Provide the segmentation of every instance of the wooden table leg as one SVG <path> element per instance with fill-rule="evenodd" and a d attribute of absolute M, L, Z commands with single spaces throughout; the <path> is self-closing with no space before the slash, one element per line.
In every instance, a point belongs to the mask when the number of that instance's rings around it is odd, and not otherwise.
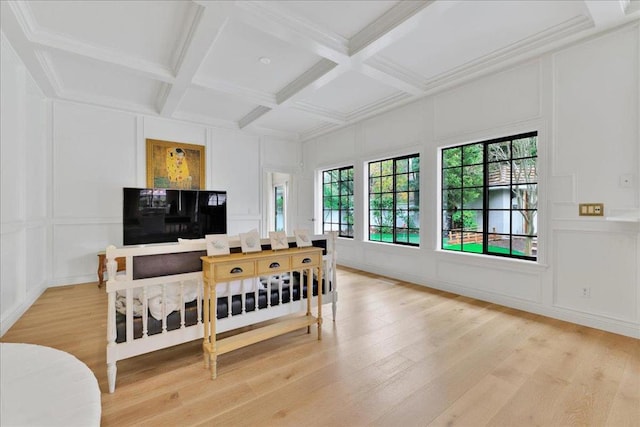
<path fill-rule="evenodd" d="M 104 274 L 106 267 L 106 255 L 103 253 L 98 253 L 98 266 L 97 268 L 98 284 L 99 289 L 104 283 Z"/>

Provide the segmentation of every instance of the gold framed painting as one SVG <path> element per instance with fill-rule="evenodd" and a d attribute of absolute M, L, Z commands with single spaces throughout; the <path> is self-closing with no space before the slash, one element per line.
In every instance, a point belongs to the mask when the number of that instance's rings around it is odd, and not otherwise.
<path fill-rule="evenodd" d="M 205 146 L 177 142 L 147 139 L 146 143 L 147 187 L 152 188 L 185 189 L 205 189 Z"/>

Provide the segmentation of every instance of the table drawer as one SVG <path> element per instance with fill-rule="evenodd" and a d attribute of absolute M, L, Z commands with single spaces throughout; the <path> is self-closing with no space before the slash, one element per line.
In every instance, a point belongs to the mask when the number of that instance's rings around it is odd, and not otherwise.
<path fill-rule="evenodd" d="M 221 263 L 214 266 L 215 281 L 219 282 L 231 279 L 243 278 L 248 277 L 252 277 L 256 275 L 255 268 L 255 263 L 252 261 L 231 261 L 229 262 Z"/>
<path fill-rule="evenodd" d="M 271 274 L 281 272 L 285 272 L 290 270 L 290 256 L 280 256 L 278 257 L 273 257 L 271 258 L 258 260 L 258 274 Z"/>
<path fill-rule="evenodd" d="M 308 267 L 312 265 L 319 266 L 321 255 L 318 253 L 309 253 L 305 254 L 296 254 L 291 256 L 292 262 L 292 268 Z"/>

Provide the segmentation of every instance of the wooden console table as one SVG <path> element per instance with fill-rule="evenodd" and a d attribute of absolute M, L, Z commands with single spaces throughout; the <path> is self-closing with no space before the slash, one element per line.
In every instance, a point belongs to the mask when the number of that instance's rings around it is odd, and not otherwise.
<path fill-rule="evenodd" d="M 305 327 L 310 331 L 310 325 L 317 324 L 318 340 L 321 340 L 322 313 L 322 248 L 311 247 L 291 248 L 279 251 L 268 251 L 244 254 L 240 253 L 214 257 L 212 256 L 202 257 L 204 290 L 204 336 L 203 349 L 205 366 L 210 368 L 212 380 L 216 378 L 217 356 L 237 349 Z M 283 273 L 293 271 L 301 271 L 300 290 L 300 299 L 303 295 L 303 274 L 307 274 L 307 295 L 306 314 L 294 317 L 290 317 L 268 325 L 222 339 L 216 341 L 216 315 L 217 309 L 216 284 L 237 280 Z M 318 290 L 317 295 L 317 317 L 311 314 L 313 291 L 313 271 L 317 271 Z"/>
<path fill-rule="evenodd" d="M 106 270 L 106 251 L 102 251 L 97 253 L 98 259 L 98 266 L 97 270 L 98 282 L 98 286 L 101 287 L 104 283 L 104 273 Z M 117 266 L 117 271 L 124 271 L 126 268 L 126 261 L 124 257 L 116 258 Z"/>

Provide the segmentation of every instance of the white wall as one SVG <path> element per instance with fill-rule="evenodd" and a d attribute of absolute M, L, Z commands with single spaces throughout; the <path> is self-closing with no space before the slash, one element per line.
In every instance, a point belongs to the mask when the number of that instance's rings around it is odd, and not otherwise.
<path fill-rule="evenodd" d="M 578 203 L 603 202 L 607 215 L 639 211 L 639 167 L 640 33 L 636 24 L 582 42 L 494 74 L 480 78 L 398 109 L 305 143 L 303 151 L 305 169 L 300 199 L 318 209 L 321 201 L 312 198 L 317 171 L 353 163 L 356 175 L 356 217 L 361 219 L 354 239 L 339 239 L 338 260 L 341 264 L 538 313 L 640 338 L 639 224 L 578 216 Z M 438 251 L 439 228 L 438 157 L 440 147 L 493 138 L 534 130 L 539 131 L 539 239 L 537 263 L 467 254 Z M 421 153 L 421 244 L 419 248 L 402 247 L 365 241 L 366 205 L 364 161 L 411 152 Z M 621 177 L 631 174 L 634 179 L 630 188 L 620 184 Z M 591 297 L 581 296 L 584 287 L 590 289 Z"/>
<path fill-rule="evenodd" d="M 0 336 L 10 327 L 47 287 L 50 268 L 48 224 L 49 141 L 47 137 L 47 119 L 48 103 L 5 38 L 2 33 L 0 53 L 0 89 L 1 93 L 0 122 L 0 221 Z"/>
<path fill-rule="evenodd" d="M 207 152 L 206 187 L 229 191 L 229 234 L 255 228 L 262 230 L 264 171 L 279 171 L 293 174 L 292 227 L 312 227 L 316 170 L 352 164 L 356 167 L 356 213 L 364 214 L 364 161 L 418 151 L 421 155 L 421 248 L 398 247 L 364 241 L 364 224 L 360 224 L 354 240 L 339 239 L 339 263 L 640 338 L 640 288 L 637 268 L 640 255 L 639 224 L 577 217 L 577 202 L 604 202 L 606 214 L 637 212 L 639 208 L 640 37 L 637 23 L 454 88 L 306 143 L 301 153 L 298 143 L 236 131 L 208 127 L 65 102 L 46 101 L 2 35 L 1 74 L 2 106 L 1 125 L 0 335 L 4 333 L 47 286 L 96 281 L 96 252 L 111 244 L 121 245 L 121 187 L 145 185 L 145 137 L 205 144 Z M 438 147 L 480 140 L 538 129 L 540 146 L 539 263 L 533 263 L 438 251 Z M 622 174 L 634 177 L 631 188 L 619 184 Z M 591 298 L 581 297 L 583 286 L 591 289 Z"/>
<path fill-rule="evenodd" d="M 1 237 L 0 336 L 12 325 L 48 286 L 96 282 L 97 254 L 111 244 L 122 245 L 122 187 L 146 187 L 146 138 L 192 143 L 205 146 L 206 164 L 206 188 L 228 191 L 228 234 L 236 234 L 255 228 L 262 231 L 262 182 L 264 169 L 293 173 L 296 181 L 301 156 L 301 143 L 234 130 L 219 129 L 70 102 L 46 100 L 2 35 L 2 152 Z"/>
<path fill-rule="evenodd" d="M 206 189 L 227 191 L 228 231 L 230 235 L 262 227 L 261 188 L 263 163 L 276 161 L 268 152 L 261 156 L 261 144 L 271 144 L 277 154 L 283 144 L 295 153 L 300 150 L 300 144 L 266 138 L 235 130 L 218 129 L 154 117 L 143 116 L 68 102 L 54 101 L 53 162 L 54 191 L 53 204 L 53 274 L 50 282 L 55 285 L 95 281 L 96 253 L 110 244 L 122 245 L 122 187 L 146 187 L 146 138 L 183 142 L 205 146 L 206 166 Z M 299 153 L 294 156 L 295 163 L 299 157 Z"/>

